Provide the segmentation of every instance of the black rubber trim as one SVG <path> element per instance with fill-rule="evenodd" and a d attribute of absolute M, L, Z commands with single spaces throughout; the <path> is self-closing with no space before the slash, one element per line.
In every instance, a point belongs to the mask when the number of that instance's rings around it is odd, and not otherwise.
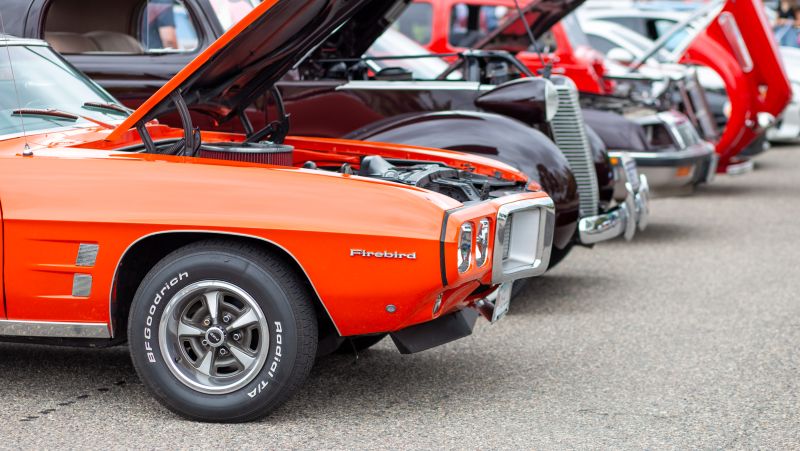
<path fill-rule="evenodd" d="M 444 212 L 440 236 L 440 268 L 443 287 L 447 287 L 448 283 L 446 269 L 445 243 L 447 227 L 448 220 L 452 210 L 448 210 Z"/>
<path fill-rule="evenodd" d="M 696 164 L 711 159 L 711 153 L 706 155 L 692 156 L 674 156 L 647 158 L 639 158 L 633 157 L 636 162 L 637 166 L 646 167 L 677 167 Z"/>

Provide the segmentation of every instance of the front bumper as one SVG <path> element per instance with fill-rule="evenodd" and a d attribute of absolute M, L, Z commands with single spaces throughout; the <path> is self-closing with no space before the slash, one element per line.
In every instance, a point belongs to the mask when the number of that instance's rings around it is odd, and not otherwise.
<path fill-rule="evenodd" d="M 688 187 L 713 180 L 718 160 L 713 146 L 709 143 L 703 142 L 681 150 L 658 152 L 627 152 L 635 160 L 640 172 L 646 175 L 651 186 L 654 191 L 665 190 L 673 190 Z"/>
<path fill-rule="evenodd" d="M 622 154 L 616 155 L 622 163 L 623 169 L 615 168 L 615 177 L 624 184 L 624 199 L 614 208 L 604 213 L 594 216 L 581 218 L 579 222 L 579 236 L 581 244 L 589 245 L 623 236 L 627 240 L 631 240 L 635 235 L 637 229 L 643 231 L 647 226 L 649 218 L 649 206 L 650 190 L 648 177 L 637 172 L 629 157 Z"/>
<path fill-rule="evenodd" d="M 451 211 L 443 225 L 441 255 L 445 258 L 442 272 L 443 286 L 434 300 L 415 302 L 415 311 L 401 326 L 385 331 L 370 331 L 370 333 L 389 332 L 401 353 L 411 353 L 423 351 L 469 335 L 482 308 L 481 304 L 493 286 L 543 274 L 549 265 L 555 221 L 555 205 L 550 197 L 540 197 L 532 198 L 527 195 L 510 195 Z M 457 255 L 460 227 L 466 223 L 476 223 L 487 218 L 493 221 L 491 256 L 484 265 L 473 264 L 463 271 L 449 262 Z M 477 240 L 473 238 L 473 254 Z M 399 307 L 393 314 L 399 313 Z"/>
<path fill-rule="evenodd" d="M 776 125 L 768 130 L 766 136 L 770 142 L 791 142 L 800 139 L 800 100 L 796 99 L 789 104 L 778 119 Z"/>

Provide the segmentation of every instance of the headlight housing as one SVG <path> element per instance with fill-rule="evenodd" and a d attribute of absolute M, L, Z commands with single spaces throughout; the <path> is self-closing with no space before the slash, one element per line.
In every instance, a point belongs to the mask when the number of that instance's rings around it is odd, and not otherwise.
<path fill-rule="evenodd" d="M 458 269 L 459 273 L 464 273 L 470 268 L 472 261 L 472 252 L 474 228 L 472 223 L 468 222 L 461 225 L 459 234 L 457 255 L 458 261 Z"/>
<path fill-rule="evenodd" d="M 490 223 L 489 219 L 485 218 L 479 222 L 478 231 L 476 236 L 475 255 L 476 265 L 479 267 L 483 267 L 488 260 L 490 233 Z"/>

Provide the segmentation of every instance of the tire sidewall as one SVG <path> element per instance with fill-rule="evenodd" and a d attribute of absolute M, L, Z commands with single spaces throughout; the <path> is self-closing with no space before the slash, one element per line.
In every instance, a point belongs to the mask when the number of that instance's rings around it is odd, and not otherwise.
<path fill-rule="evenodd" d="M 283 390 L 291 379 L 299 345 L 298 332 L 291 301 L 279 282 L 270 273 L 255 262 L 238 255 L 206 251 L 181 257 L 154 268 L 137 291 L 131 311 L 129 330 L 130 353 L 145 385 L 167 406 L 183 415 L 201 419 L 246 417 L 280 403 L 285 398 Z M 267 359 L 256 377 L 241 389 L 225 394 L 207 394 L 194 390 L 175 377 L 168 367 L 159 345 L 159 328 L 165 308 L 176 293 L 190 284 L 210 280 L 219 280 L 234 284 L 249 294 L 262 309 L 269 329 L 269 346 Z"/>

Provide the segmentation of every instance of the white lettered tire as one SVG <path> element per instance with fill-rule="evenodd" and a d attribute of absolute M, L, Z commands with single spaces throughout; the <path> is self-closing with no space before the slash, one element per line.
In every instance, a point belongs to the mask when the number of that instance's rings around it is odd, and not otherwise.
<path fill-rule="evenodd" d="M 265 416 L 285 401 L 306 379 L 314 362 L 318 331 L 311 290 L 307 282 L 281 256 L 274 256 L 248 244 L 211 240 L 188 245 L 166 256 L 147 274 L 136 292 L 129 315 L 128 334 L 131 356 L 138 375 L 156 399 L 169 409 L 189 419 L 220 422 L 246 422 Z"/>

